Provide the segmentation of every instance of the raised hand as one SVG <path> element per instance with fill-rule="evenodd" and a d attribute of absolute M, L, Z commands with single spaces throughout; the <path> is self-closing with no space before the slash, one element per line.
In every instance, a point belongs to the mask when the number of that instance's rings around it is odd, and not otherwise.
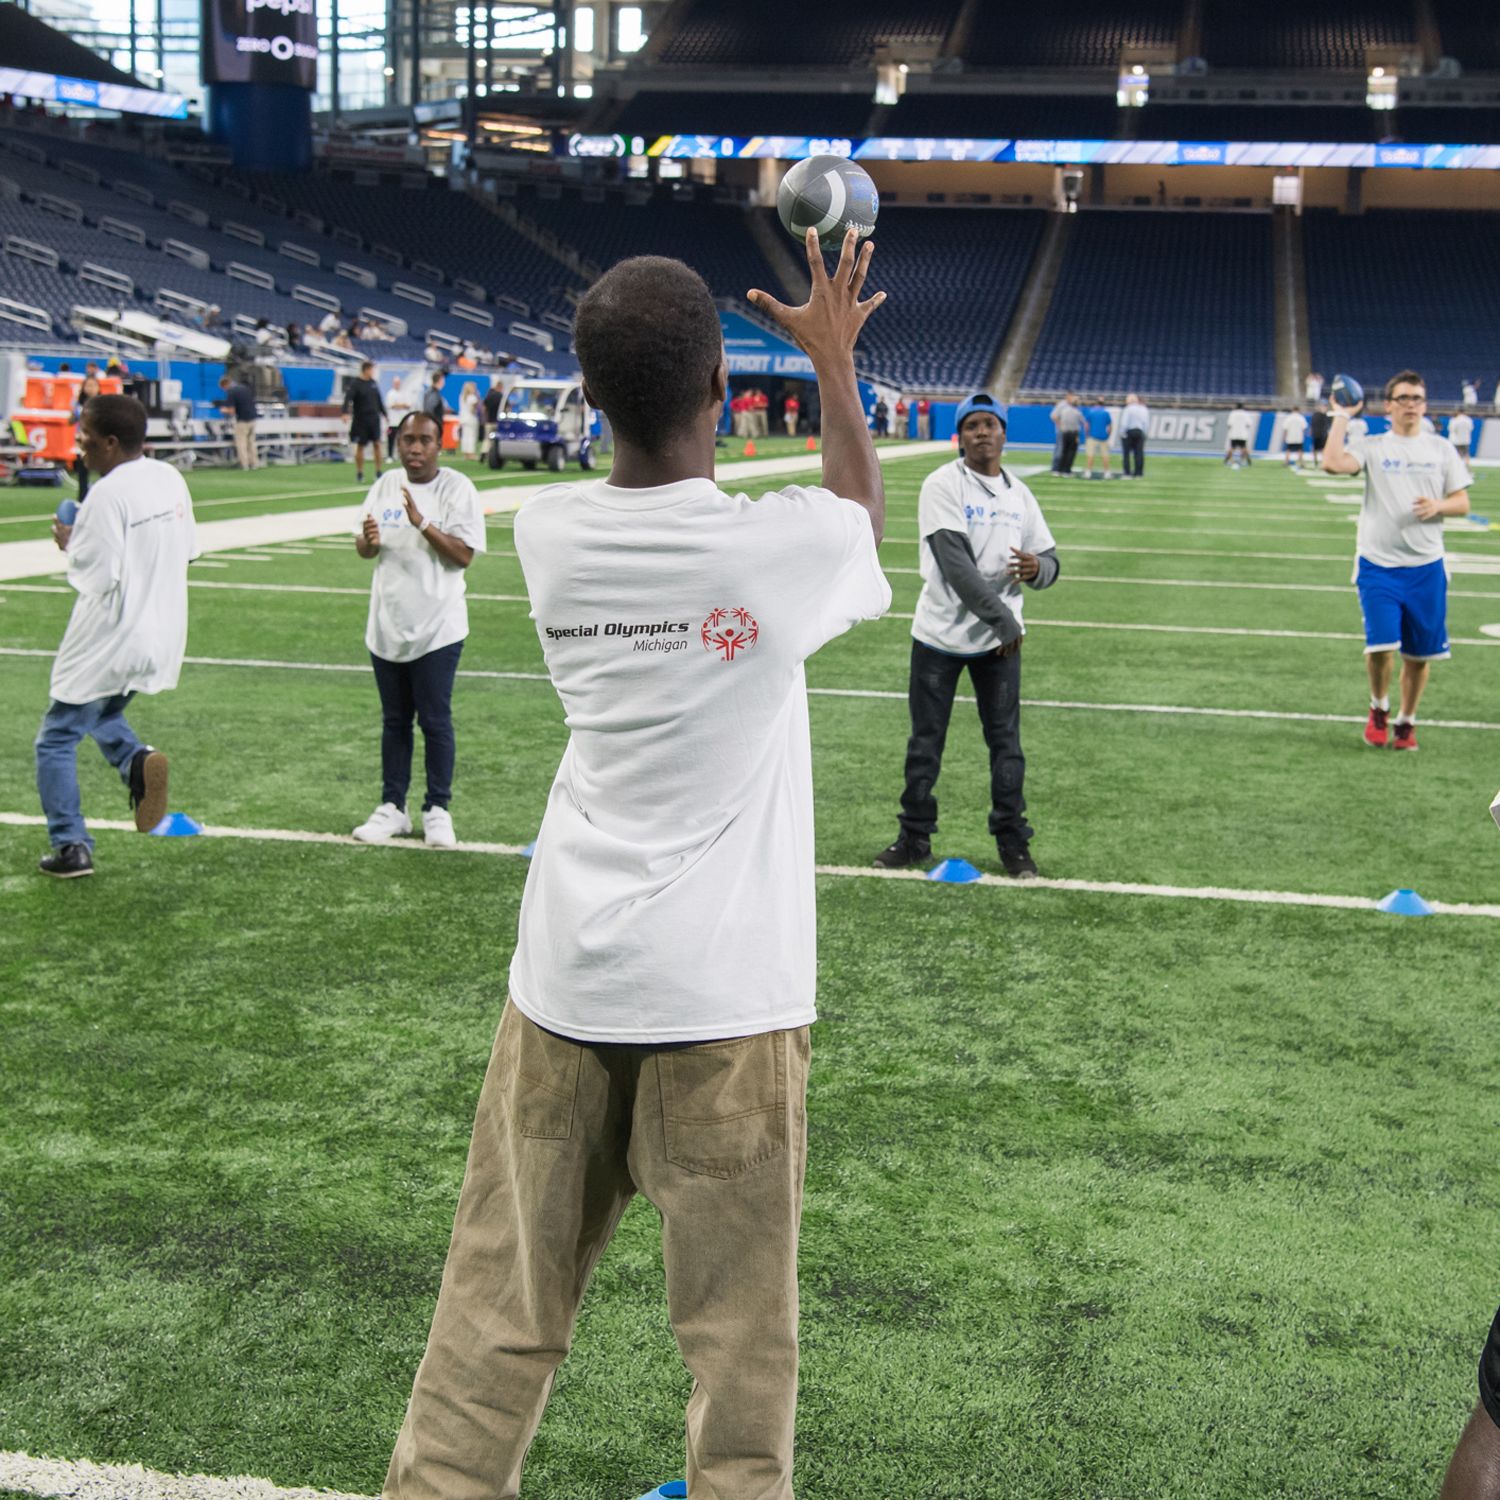
<path fill-rule="evenodd" d="M 861 301 L 860 297 L 875 246 L 868 240 L 857 250 L 859 236 L 852 226 L 846 233 L 835 272 L 830 279 L 815 229 L 808 230 L 805 240 L 811 278 L 810 300 L 800 307 L 789 307 L 756 288 L 748 291 L 748 301 L 775 320 L 813 360 L 849 358 L 865 321 L 887 297 L 883 291 Z"/>

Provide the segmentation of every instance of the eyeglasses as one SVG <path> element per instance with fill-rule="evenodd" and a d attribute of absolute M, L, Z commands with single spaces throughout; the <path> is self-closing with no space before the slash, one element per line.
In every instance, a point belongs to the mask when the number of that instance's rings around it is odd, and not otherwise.
<path fill-rule="evenodd" d="M 1403 404 L 1424 404 L 1426 399 L 1425 395 L 1411 394 L 1396 394 L 1389 399 L 1393 402 Z"/>

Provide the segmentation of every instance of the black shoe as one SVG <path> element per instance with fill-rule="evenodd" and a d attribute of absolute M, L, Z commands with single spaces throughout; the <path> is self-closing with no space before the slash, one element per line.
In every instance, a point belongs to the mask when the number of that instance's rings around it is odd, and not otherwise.
<path fill-rule="evenodd" d="M 888 869 L 899 869 L 926 862 L 931 856 L 930 840 L 927 836 L 903 831 L 893 843 L 876 855 L 873 862 L 875 866 Z"/>
<path fill-rule="evenodd" d="M 40 860 L 39 869 L 43 873 L 56 878 L 67 879 L 93 875 L 94 869 L 89 846 L 84 841 L 64 844 Z"/>
<path fill-rule="evenodd" d="M 998 845 L 999 858 L 1006 874 L 1015 880 L 1031 880 L 1039 877 L 1039 871 L 1029 852 L 1028 844 L 1012 845 Z"/>
<path fill-rule="evenodd" d="M 136 752 L 131 762 L 128 775 L 130 805 L 133 809 L 136 827 L 139 832 L 150 833 L 164 818 L 167 810 L 168 756 L 147 745 Z"/>

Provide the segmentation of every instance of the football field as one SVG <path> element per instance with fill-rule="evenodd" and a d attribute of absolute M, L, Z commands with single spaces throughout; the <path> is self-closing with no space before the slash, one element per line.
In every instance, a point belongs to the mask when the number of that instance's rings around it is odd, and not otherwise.
<path fill-rule="evenodd" d="M 897 833 L 920 482 L 941 455 L 887 463 L 890 617 L 858 627 L 809 662 L 817 821 L 821 1020 L 813 1032 L 797 1483 L 802 1500 L 1429 1496 L 1475 1396 L 1474 1366 L 1497 1300 L 1500 836 L 1487 810 L 1500 782 L 1500 527 L 1449 526 L 1451 661 L 1434 665 L 1414 756 L 1366 749 L 1361 621 L 1350 581 L 1358 484 L 1272 466 L 1153 458 L 1139 483 L 1029 477 L 1059 544 L 1059 583 L 1026 599 L 1022 728 L 1040 884 L 950 885 L 875 876 L 870 859 Z M 469 577 L 471 626 L 454 701 L 459 852 L 357 846 L 346 835 L 379 801 L 379 710 L 363 636 L 370 572 L 343 530 L 213 553 L 191 570 L 189 659 L 178 691 L 132 705 L 134 728 L 172 758 L 172 804 L 223 836 L 159 840 L 96 825 L 129 817 L 123 788 L 88 743 L 79 752 L 85 811 L 97 829 L 94 879 L 45 881 L 31 747 L 72 596 L 59 575 L 0 584 L 0 1452 L 377 1493 L 427 1333 L 482 1075 L 502 1006 L 526 860 L 566 735 L 527 608 L 509 514 L 500 511 Z M 656 1214 L 638 1199 L 600 1266 L 525 1474 L 535 1500 L 627 1500 L 681 1470 L 686 1379 L 666 1319 Z M 189 476 L 201 522 L 356 505 L 351 467 Z M 949 736 L 934 853 L 1000 869 L 986 830 L 988 766 L 972 701 L 959 701 Z M 0 497 L 0 542 L 35 540 L 56 497 Z M 1373 909 L 1398 886 L 1441 907 L 1420 920 Z M 470 469 L 489 495 L 548 477 Z M 1488 469 L 1472 491 L 1476 513 L 1500 506 Z"/>

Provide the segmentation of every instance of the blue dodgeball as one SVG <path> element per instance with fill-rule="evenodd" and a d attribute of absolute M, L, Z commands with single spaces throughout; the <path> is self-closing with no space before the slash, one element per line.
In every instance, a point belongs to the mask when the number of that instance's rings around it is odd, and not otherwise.
<path fill-rule="evenodd" d="M 79 507 L 75 500 L 69 498 L 61 501 L 57 507 L 56 518 L 59 523 L 64 526 L 72 526 L 75 522 Z"/>
<path fill-rule="evenodd" d="M 1335 374 L 1330 389 L 1330 398 L 1335 405 L 1348 409 L 1358 406 L 1364 399 L 1363 388 L 1354 377 L 1344 374 Z"/>

